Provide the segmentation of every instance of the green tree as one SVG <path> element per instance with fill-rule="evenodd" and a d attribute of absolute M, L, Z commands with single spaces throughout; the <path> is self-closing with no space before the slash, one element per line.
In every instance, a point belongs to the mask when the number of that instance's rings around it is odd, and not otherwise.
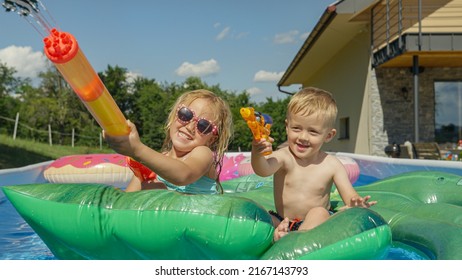
<path fill-rule="evenodd" d="M 99 128 L 83 104 L 67 83 L 56 69 L 53 67 L 39 74 L 41 81 L 40 85 L 37 89 L 29 85 L 22 87 L 21 100 L 20 119 L 30 127 L 27 131 L 23 129 L 28 137 L 43 142 L 48 140 L 48 125 L 50 125 L 53 132 L 53 142 L 58 144 L 67 145 L 71 145 L 72 128 L 75 132 L 75 144 L 79 145 L 96 146 L 98 143 L 97 139 L 100 132 Z"/>
<path fill-rule="evenodd" d="M 70 118 L 72 109 L 71 106 L 79 102 L 72 90 L 57 70 L 54 67 L 45 72 L 40 73 L 39 76 L 42 80 L 39 93 L 43 93 L 39 97 L 38 101 L 48 104 L 47 116 L 48 122 L 52 127 L 53 130 L 59 132 L 57 139 L 57 143 L 64 144 L 64 133 L 70 134 L 73 126 L 70 126 Z M 46 123 L 47 119 L 43 119 L 42 122 Z M 34 100 L 29 99 L 30 102 L 34 102 Z"/>
<path fill-rule="evenodd" d="M 246 92 L 241 92 L 243 93 L 231 95 L 228 100 L 233 116 L 234 130 L 234 136 L 229 146 L 228 151 L 250 151 L 251 147 L 252 138 L 252 134 L 245 121 L 240 114 L 240 109 L 244 107 L 255 107 L 255 103 L 250 101 L 250 95 Z"/>
<path fill-rule="evenodd" d="M 155 80 L 143 78 L 137 78 L 134 82 L 133 98 L 134 98 L 133 106 L 130 118 L 137 126 L 138 131 L 143 142 L 147 145 L 157 150 L 161 149 L 165 134 L 163 128 L 168 116 L 170 100 L 167 93 L 157 84 Z"/>
<path fill-rule="evenodd" d="M 14 119 L 17 112 L 18 112 L 20 103 L 19 99 L 15 98 L 13 95 L 18 91 L 18 87 L 23 83 L 29 82 L 26 80 L 24 81 L 18 78 L 14 77 L 16 70 L 7 66 L 6 64 L 0 63 L 0 133 L 5 134 L 12 133 L 14 127 L 14 123 L 5 119 L 6 118 L 10 119 Z"/>
<path fill-rule="evenodd" d="M 21 80 L 19 79 L 14 77 L 15 72 L 17 71 L 13 68 L 9 67 L 5 64 L 0 62 L 0 98 L 6 97 L 6 96 L 14 94 L 16 90 L 21 82 Z"/>
<path fill-rule="evenodd" d="M 271 130 L 271 137 L 274 138 L 274 142 L 273 147 L 274 149 L 278 146 L 286 141 L 286 134 L 285 123 L 287 107 L 288 103 L 289 103 L 290 97 L 285 97 L 287 98 L 275 101 L 271 98 L 267 98 L 266 102 L 261 104 L 258 108 L 263 113 L 267 113 L 272 117 L 273 123 Z"/>
<path fill-rule="evenodd" d="M 41 89 L 30 86 L 24 86 L 21 95 L 22 100 L 20 110 L 20 122 L 27 125 L 21 127 L 20 136 L 32 139 L 41 142 L 46 142 L 48 137 L 47 132 L 47 127 L 50 123 L 52 119 L 51 114 L 53 110 L 57 107 L 53 105 L 56 101 L 49 97 L 46 97 Z"/>
<path fill-rule="evenodd" d="M 98 74 L 102 81 L 113 98 L 116 102 L 122 112 L 126 115 L 130 113 L 130 110 L 133 105 L 133 100 L 129 93 L 130 85 L 128 81 L 128 73 L 127 69 L 117 66 L 111 67 L 113 66 L 108 65 L 107 69 L 103 72 Z"/>

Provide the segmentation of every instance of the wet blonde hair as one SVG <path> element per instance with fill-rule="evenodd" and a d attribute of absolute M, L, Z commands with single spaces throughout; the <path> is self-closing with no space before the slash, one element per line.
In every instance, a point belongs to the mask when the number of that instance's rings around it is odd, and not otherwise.
<path fill-rule="evenodd" d="M 198 99 L 206 99 L 210 106 L 206 109 L 215 117 L 208 119 L 217 126 L 218 134 L 214 136 L 208 146 L 214 153 L 214 161 L 213 163 L 217 170 L 217 176 L 216 181 L 219 188 L 218 192 L 223 193 L 223 190 L 219 181 L 219 176 L 221 172 L 224 155 L 227 150 L 229 142 L 233 134 L 233 127 L 232 114 L 228 103 L 212 92 L 204 89 L 200 89 L 183 93 L 176 101 L 173 105 L 171 109 L 164 129 L 166 134 L 166 137 L 164 141 L 162 151 L 168 151 L 172 149 L 172 142 L 169 131 L 172 125 L 176 120 L 178 107 L 183 104 L 189 106 L 194 101 Z"/>
<path fill-rule="evenodd" d="M 325 125 L 330 128 L 334 128 L 337 115 L 338 111 L 337 107 L 336 102 L 331 93 L 327 91 L 318 88 L 312 87 L 307 87 L 302 89 L 292 96 L 291 100 L 289 101 L 286 118 L 289 119 L 291 115 L 298 115 L 309 116 L 314 114 L 320 117 L 325 120 Z"/>

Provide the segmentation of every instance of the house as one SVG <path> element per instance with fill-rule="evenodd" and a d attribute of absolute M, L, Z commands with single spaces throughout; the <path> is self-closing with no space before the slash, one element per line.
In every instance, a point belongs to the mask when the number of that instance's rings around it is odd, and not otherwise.
<path fill-rule="evenodd" d="M 339 108 L 338 120 L 336 124 L 337 136 L 335 140 L 325 146 L 328 151 L 336 151 L 385 156 L 384 148 L 391 143 L 420 142 L 456 143 L 462 136 L 462 0 L 343 0 L 334 3 L 327 7 L 325 11 L 278 83 L 280 92 L 289 93 L 283 88 L 292 85 L 313 86 L 325 89 L 333 93 Z"/>

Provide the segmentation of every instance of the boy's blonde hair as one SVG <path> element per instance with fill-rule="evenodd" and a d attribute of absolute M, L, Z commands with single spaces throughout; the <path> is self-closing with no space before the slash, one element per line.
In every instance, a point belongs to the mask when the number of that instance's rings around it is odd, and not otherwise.
<path fill-rule="evenodd" d="M 335 100 L 330 92 L 318 88 L 312 87 L 307 87 L 302 89 L 292 96 L 291 100 L 289 102 L 287 112 L 287 119 L 290 119 L 290 115 L 300 114 L 305 116 L 309 116 L 315 114 L 321 117 L 325 120 L 325 124 L 331 128 L 335 127 L 335 123 L 337 116 L 338 109 Z"/>
<path fill-rule="evenodd" d="M 204 89 L 200 89 L 183 93 L 176 101 L 173 105 L 170 111 L 165 127 L 166 137 L 164 141 L 162 151 L 169 151 L 172 147 L 172 143 L 169 132 L 172 125 L 176 120 L 177 114 L 177 108 L 182 104 L 189 106 L 195 99 L 204 99 L 208 100 L 210 106 L 206 109 L 215 117 L 212 119 L 208 119 L 217 126 L 218 133 L 208 147 L 214 152 L 214 165 L 217 169 L 217 176 L 216 180 L 221 189 L 219 182 L 219 176 L 221 171 L 224 155 L 227 150 L 229 142 L 233 134 L 233 127 L 232 114 L 228 103 L 212 92 Z"/>

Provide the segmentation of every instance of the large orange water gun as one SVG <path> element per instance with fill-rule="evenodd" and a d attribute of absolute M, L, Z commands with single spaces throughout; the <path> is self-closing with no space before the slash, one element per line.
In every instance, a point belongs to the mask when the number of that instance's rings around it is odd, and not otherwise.
<path fill-rule="evenodd" d="M 239 110 L 242 117 L 246 122 L 252 133 L 255 140 L 259 140 L 265 137 L 268 141 L 271 130 L 271 126 L 273 123 L 272 119 L 269 115 L 258 112 L 252 107 L 243 107 Z M 270 154 L 270 152 L 264 154 Z"/>
<path fill-rule="evenodd" d="M 109 135 L 117 136 L 129 134 L 130 130 L 123 114 L 99 77 L 92 67 L 79 47 L 73 35 L 53 29 L 52 29 L 49 36 L 44 39 L 45 49 L 45 54 L 53 63 L 98 123 L 105 131 Z M 151 181 L 156 178 L 156 174 L 147 167 L 131 158 L 127 157 L 126 161 L 128 166 L 141 181 Z"/>
<path fill-rule="evenodd" d="M 117 136 L 129 134 L 129 129 L 124 116 L 101 80 L 88 61 L 84 54 L 81 50 L 76 40 L 72 34 L 59 31 L 53 27 L 48 37 L 43 40 L 45 53 L 65 79 L 98 123 L 105 131 L 107 134 Z"/>
<path fill-rule="evenodd" d="M 45 49 L 46 56 L 50 59 L 84 104 L 98 123 L 105 131 L 109 135 L 119 136 L 129 134 L 130 131 L 123 114 L 99 77 L 92 67 L 79 47 L 73 35 L 65 32 L 60 32 L 56 29 L 52 29 L 50 35 L 44 39 Z M 127 157 L 127 165 L 142 182 L 147 181 L 151 181 L 156 178 L 156 174 L 147 167 L 131 158 Z"/>

